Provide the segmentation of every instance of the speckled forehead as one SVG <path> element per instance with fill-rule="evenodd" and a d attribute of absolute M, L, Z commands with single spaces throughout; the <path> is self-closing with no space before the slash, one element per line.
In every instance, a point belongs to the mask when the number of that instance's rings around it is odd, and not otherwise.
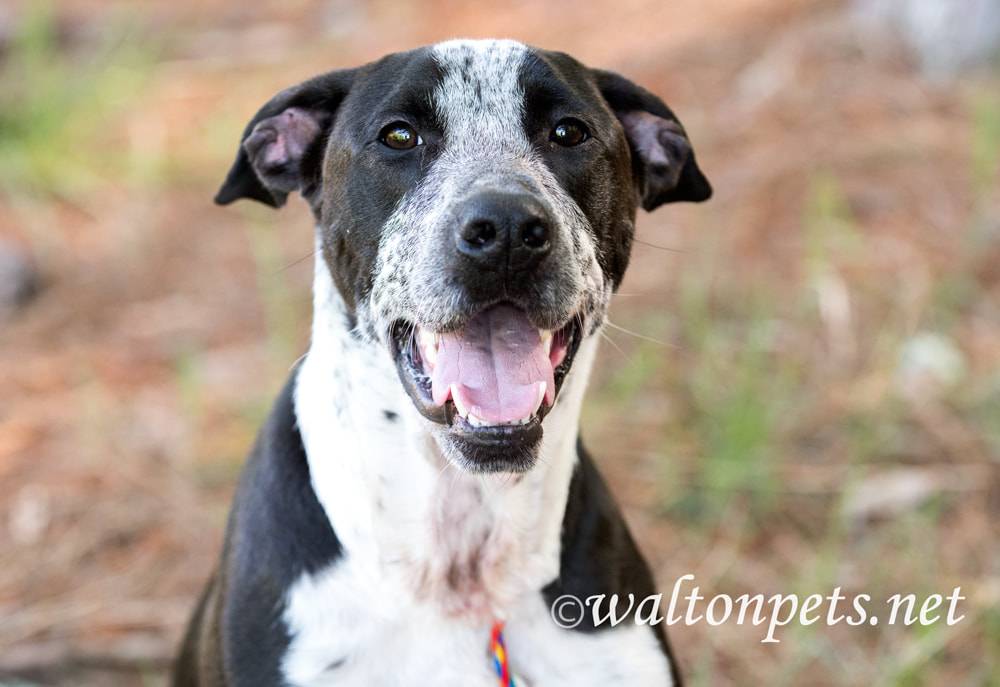
<path fill-rule="evenodd" d="M 434 93 L 434 105 L 438 115 L 445 125 L 446 137 L 453 143 L 465 141 L 473 134 L 481 142 L 484 135 L 510 141 L 526 138 L 523 131 L 524 93 L 520 81 L 521 70 L 529 54 L 529 47 L 515 41 L 505 40 L 470 41 L 461 40 L 442 43 L 433 47 L 433 55 L 442 72 L 442 78 Z"/>

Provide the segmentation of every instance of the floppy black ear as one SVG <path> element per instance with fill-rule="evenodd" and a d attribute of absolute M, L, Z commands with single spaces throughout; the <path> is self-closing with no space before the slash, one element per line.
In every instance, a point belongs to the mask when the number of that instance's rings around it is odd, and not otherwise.
<path fill-rule="evenodd" d="M 274 207 L 283 206 L 290 192 L 297 191 L 312 203 L 320 185 L 323 148 L 337 109 L 353 82 L 354 70 L 339 70 L 324 74 L 279 93 L 260 109 L 246 127 L 238 153 L 225 181 L 213 200 L 218 204 L 225 205 L 241 198 L 250 198 Z"/>
<path fill-rule="evenodd" d="M 670 109 L 656 96 L 618 74 L 601 70 L 592 70 L 599 89 L 624 128 L 633 154 L 633 171 L 643 208 L 649 211 L 665 203 L 680 201 L 704 201 L 712 195 L 712 187 L 697 165 L 689 139 L 679 121 Z"/>

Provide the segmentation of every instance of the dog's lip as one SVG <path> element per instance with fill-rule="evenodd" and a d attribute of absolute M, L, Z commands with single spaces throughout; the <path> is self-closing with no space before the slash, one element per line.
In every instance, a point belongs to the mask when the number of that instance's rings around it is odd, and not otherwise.
<path fill-rule="evenodd" d="M 495 423 L 484 422 L 456 404 L 457 397 L 449 394 L 443 404 L 434 403 L 428 367 L 434 364 L 428 359 L 441 334 L 403 319 L 398 320 L 391 330 L 390 343 L 401 381 L 404 387 L 417 409 L 426 419 L 450 429 L 453 434 L 472 436 L 481 441 L 505 441 L 518 434 L 533 435 L 537 433 L 544 418 L 552 408 L 571 365 L 582 336 L 581 316 L 570 317 L 560 328 L 552 330 L 539 330 L 553 366 L 554 389 L 541 388 L 538 405 L 532 414 L 515 422 Z"/>

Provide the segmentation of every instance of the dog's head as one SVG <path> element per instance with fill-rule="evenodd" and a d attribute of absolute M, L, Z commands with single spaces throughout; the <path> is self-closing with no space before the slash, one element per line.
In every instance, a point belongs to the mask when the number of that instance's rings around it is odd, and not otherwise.
<path fill-rule="evenodd" d="M 309 202 L 318 221 L 323 257 L 350 315 L 354 335 L 381 346 L 394 359 L 402 384 L 453 463 L 477 471 L 524 471 L 536 461 L 544 417 L 554 404 L 581 342 L 602 325 L 609 297 L 621 281 L 629 259 L 637 206 L 650 210 L 666 202 L 707 200 L 712 190 L 698 167 L 683 127 L 662 101 L 618 74 L 586 68 L 568 55 L 534 49 L 512 41 L 454 41 L 387 57 L 361 68 L 331 72 L 277 94 L 246 127 L 238 156 L 215 201 L 222 204 L 246 197 L 277 207 L 295 190 Z"/>

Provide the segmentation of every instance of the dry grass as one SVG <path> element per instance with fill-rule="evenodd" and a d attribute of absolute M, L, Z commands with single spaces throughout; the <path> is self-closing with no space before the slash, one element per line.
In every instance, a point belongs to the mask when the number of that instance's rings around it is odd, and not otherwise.
<path fill-rule="evenodd" d="M 675 626 L 670 632 L 691 685 L 988 685 L 1000 674 L 1000 259 L 1000 106 L 996 79 L 983 76 L 944 86 L 923 82 L 892 49 L 864 49 L 837 2 L 750 0 L 672 4 L 595 2 L 571 12 L 561 5 L 502 4 L 487 12 L 459 2 L 425 4 L 265 3 L 245 16 L 216 3 L 156 2 L 122 34 L 96 39 L 87 31 L 106 19 L 101 4 L 80 0 L 60 7 L 64 37 L 26 64 L 10 61 L 18 42 L 8 42 L 0 80 L 44 75 L 52 84 L 23 113 L 28 130 L 44 112 L 45 140 L 1 139 L 0 184 L 0 228 L 30 249 L 44 272 L 41 297 L 0 329 L 0 685 L 17 673 L 43 684 L 158 685 L 192 603 L 216 556 L 232 485 L 256 427 L 307 337 L 311 231 L 301 203 L 276 215 L 260 208 L 213 209 L 209 203 L 247 116 L 273 92 L 312 73 L 453 35 L 510 35 L 617 69 L 665 96 L 685 122 L 718 195 L 704 207 L 669 207 L 642 218 L 631 272 L 615 302 L 612 321 L 585 416 L 588 439 L 666 589 L 690 572 L 706 594 L 869 593 L 878 603 L 895 593 L 946 594 L 961 585 L 965 620 L 951 627 L 788 625 L 771 645 L 754 626 Z M 68 102 L 59 95 L 66 79 L 87 85 Z"/>

